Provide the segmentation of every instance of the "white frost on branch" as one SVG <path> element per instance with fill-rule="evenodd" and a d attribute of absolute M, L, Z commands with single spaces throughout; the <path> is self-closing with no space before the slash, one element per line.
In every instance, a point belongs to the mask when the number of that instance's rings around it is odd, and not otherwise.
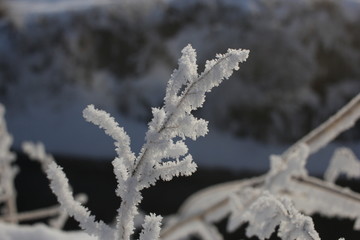
<path fill-rule="evenodd" d="M 115 234 L 114 231 L 102 222 L 95 222 L 95 217 L 90 215 L 89 211 L 81 205 L 81 203 L 75 200 L 69 186 L 68 181 L 64 173 L 60 167 L 54 162 L 48 166 L 47 172 L 48 178 L 52 181 L 50 186 L 53 192 L 56 193 L 59 202 L 63 208 L 67 211 L 69 215 L 74 217 L 80 224 L 80 227 L 86 231 L 90 235 L 98 236 L 101 239 L 114 239 Z"/>
<path fill-rule="evenodd" d="M 196 139 L 208 133 L 207 121 L 194 117 L 191 112 L 201 107 L 205 100 L 205 94 L 218 85 L 225 79 L 229 78 L 234 70 L 239 70 L 239 64 L 247 59 L 249 51 L 240 49 L 239 50 L 229 49 L 225 55 L 218 54 L 215 60 L 207 61 L 204 72 L 199 75 L 197 72 L 196 51 L 189 45 L 182 50 L 182 56 L 179 60 L 179 67 L 172 75 L 167 86 L 163 108 L 152 108 L 153 117 L 149 124 L 149 128 L 145 137 L 145 143 L 136 157 L 130 148 L 130 138 L 114 119 L 109 114 L 90 105 L 84 110 L 83 115 L 86 120 L 93 123 L 102 129 L 115 140 L 115 144 L 117 156 L 113 161 L 114 171 L 118 184 L 116 193 L 122 199 L 117 218 L 116 230 L 112 230 L 102 223 L 96 223 L 88 211 L 74 200 L 68 186 L 67 179 L 61 169 L 55 163 L 50 165 L 48 176 L 51 180 L 51 187 L 64 207 L 81 225 L 87 232 L 98 236 L 102 239 L 114 239 L 129 240 L 134 231 L 134 219 L 138 212 L 138 206 L 142 199 L 141 190 L 155 184 L 159 178 L 166 181 L 170 180 L 175 176 L 189 176 L 195 171 L 197 167 L 192 158 L 184 141 L 187 138 Z M 152 234 L 154 240 L 158 238 L 161 218 L 151 215 L 146 217 L 142 239 L 148 239 L 144 234 Z"/>
<path fill-rule="evenodd" d="M 162 234 L 161 239 L 164 240 L 171 240 L 188 239 L 190 235 L 191 236 L 195 236 L 201 238 L 199 239 L 208 240 L 223 240 L 222 236 L 217 229 L 217 228 L 210 223 L 205 222 L 200 219 L 192 219 L 194 220 L 188 222 L 185 224 L 175 228 L 175 230 L 170 234 L 165 234 L 167 235 Z"/>
<path fill-rule="evenodd" d="M 290 200 L 286 198 L 277 198 L 268 192 L 264 192 L 261 196 L 248 207 L 244 211 L 243 206 L 239 206 L 239 211 L 234 211 L 233 214 L 242 213 L 230 217 L 228 225 L 228 230 L 234 230 L 242 224 L 249 221 L 249 225 L 247 228 L 246 233 L 247 237 L 258 236 L 261 240 L 269 238 L 277 226 L 279 225 L 278 236 L 283 239 L 312 240 L 320 240 L 318 233 L 315 231 L 313 222 L 311 218 L 303 215 L 296 210 Z M 235 201 L 234 205 L 238 204 L 236 196 L 231 200 Z"/>
<path fill-rule="evenodd" d="M 142 232 L 140 234 L 140 240 L 149 240 L 158 239 L 160 235 L 161 227 L 162 216 L 156 216 L 155 214 L 151 214 L 147 216 L 146 215 L 145 219 Z"/>
<path fill-rule="evenodd" d="M 344 148 L 338 148 L 335 152 L 330 161 L 329 167 L 327 169 L 324 175 L 324 178 L 326 181 L 334 183 L 338 177 L 339 175 L 344 174 L 348 177 L 351 178 L 356 178 L 360 177 L 360 162 L 351 149 L 343 147 Z"/>
<path fill-rule="evenodd" d="M 283 156 L 272 155 L 270 158 L 271 162 L 271 168 L 269 172 L 266 177 L 265 188 L 271 192 L 282 190 L 286 190 L 290 191 L 295 190 L 291 188 L 292 177 L 306 177 L 308 173 L 305 167 L 309 154 L 309 147 L 305 144 L 301 143 L 295 147 L 286 155 L 287 159 L 284 160 Z"/>
<path fill-rule="evenodd" d="M 115 160 L 115 162 L 121 162 L 121 165 L 130 170 L 131 170 L 135 158 L 135 154 L 131 151 L 130 146 L 130 137 L 126 133 L 123 128 L 118 125 L 114 118 L 104 111 L 96 109 L 93 105 L 89 105 L 83 112 L 83 116 L 87 121 L 92 123 L 98 126 L 102 129 L 104 129 L 105 133 L 114 139 L 115 143 L 115 149 L 118 156 Z M 126 180 L 127 176 L 123 176 L 118 180 L 122 179 Z"/>
<path fill-rule="evenodd" d="M 36 161 L 40 163 L 43 171 L 46 173 L 51 163 L 55 163 L 54 157 L 50 154 L 46 153 L 45 147 L 43 143 L 39 142 L 35 143 L 30 141 L 22 142 L 22 149 L 26 155 L 27 154 L 30 159 Z M 42 217 L 55 215 L 53 210 L 56 209 L 56 213 L 57 217 L 49 220 L 49 225 L 54 228 L 58 229 L 62 229 L 66 222 L 69 216 L 67 212 L 63 209 L 57 206 L 46 209 L 40 209 L 29 213 L 25 213 L 28 219 L 36 219 L 38 215 L 41 215 Z M 75 201 L 83 204 L 87 202 L 87 194 L 79 194 L 75 197 Z"/>

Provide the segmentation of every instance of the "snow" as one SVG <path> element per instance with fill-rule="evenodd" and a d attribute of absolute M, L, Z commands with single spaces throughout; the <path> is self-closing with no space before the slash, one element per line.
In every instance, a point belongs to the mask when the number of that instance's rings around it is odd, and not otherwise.
<path fill-rule="evenodd" d="M 24 239 L 29 240 L 50 240 L 48 239 L 55 240 L 96 240 L 97 238 L 90 236 L 82 232 L 75 232 L 77 231 L 69 232 L 65 232 L 58 230 L 53 229 L 41 224 L 29 226 L 23 225 L 22 226 L 18 225 L 8 224 L 4 223 L 0 223 L 0 227 L 1 237 L 2 240 L 20 240 Z"/>
<path fill-rule="evenodd" d="M 10 16 L 14 23 L 18 26 L 24 26 L 26 22 L 34 17 L 36 18 L 43 15 L 65 14 L 76 12 L 89 10 L 94 9 L 100 7 L 107 8 L 120 7 L 127 15 L 128 13 L 130 18 L 135 13 L 142 15 L 146 15 L 149 10 L 154 6 L 162 2 L 162 0 L 154 1 L 149 2 L 145 0 L 131 0 L 133 1 L 125 0 L 29 0 L 5 0 L 6 7 L 7 7 L 11 15 Z"/>
<path fill-rule="evenodd" d="M 16 18 L 18 23 L 22 22 L 32 15 L 43 14 L 51 14 L 64 12 L 71 11 L 79 11 L 100 6 L 106 6 L 104 5 L 114 4 L 118 2 L 117 0 L 51 0 L 30 0 L 32 1 L 24 0 L 13 0 L 5 2 L 13 15 L 14 18 Z"/>

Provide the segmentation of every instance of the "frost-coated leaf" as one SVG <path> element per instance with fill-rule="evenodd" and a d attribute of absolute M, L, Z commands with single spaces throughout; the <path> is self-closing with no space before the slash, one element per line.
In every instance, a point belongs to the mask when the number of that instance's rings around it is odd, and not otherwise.
<path fill-rule="evenodd" d="M 179 125 L 179 133 L 178 135 L 183 138 L 187 137 L 193 139 L 191 140 L 196 140 L 197 138 L 201 136 L 205 136 L 208 132 L 208 122 L 203 119 L 198 119 L 193 116 L 194 115 L 187 114 L 178 120 L 177 125 Z"/>
<path fill-rule="evenodd" d="M 94 105 L 90 105 L 84 109 L 83 114 L 84 118 L 88 121 L 98 126 L 104 130 L 106 134 L 112 137 L 115 141 L 116 151 L 119 157 L 121 157 L 125 160 L 125 164 L 127 164 L 127 166 L 131 166 L 132 161 L 136 158 L 130 147 L 130 139 L 122 127 L 120 127 L 113 117 L 109 114 L 102 110 L 95 109 Z"/>
<path fill-rule="evenodd" d="M 312 240 L 321 240 L 317 232 L 316 232 L 312 218 L 304 215 L 299 212 L 293 205 L 290 200 L 286 198 L 279 199 L 286 209 L 285 220 L 281 221 L 278 233 L 278 236 L 284 239 Z"/>
<path fill-rule="evenodd" d="M 140 234 L 140 240 L 155 240 L 159 239 L 161 228 L 160 229 L 162 218 L 161 216 L 156 216 L 155 214 L 151 214 L 147 216 L 146 215 L 145 219 L 142 232 Z"/>
<path fill-rule="evenodd" d="M 228 198 L 229 198 L 230 211 L 230 216 L 227 225 L 227 230 L 228 232 L 232 232 L 239 228 L 241 225 L 245 223 L 245 220 L 243 216 L 244 213 L 251 204 L 253 204 L 254 199 L 256 199 L 260 196 L 261 192 L 257 189 L 250 187 L 244 189 L 240 191 L 236 191 L 236 193 L 232 193 Z"/>
<path fill-rule="evenodd" d="M 246 235 L 249 237 L 253 236 L 257 236 L 261 239 L 268 239 L 275 230 L 276 226 L 280 225 L 280 222 L 284 220 L 284 215 L 286 214 L 286 210 L 282 204 L 273 196 L 269 193 L 265 192 L 261 197 L 256 200 L 242 216 L 243 222 L 249 222 L 249 226 L 246 230 Z"/>
<path fill-rule="evenodd" d="M 156 168 L 159 173 L 159 175 L 162 179 L 166 181 L 170 181 L 174 176 L 189 176 L 196 171 L 197 167 L 198 166 L 194 163 L 191 155 L 187 155 L 183 160 L 181 160 L 166 162 L 162 163 L 159 167 L 159 164 Z"/>
<path fill-rule="evenodd" d="M 239 69 L 239 63 L 243 62 L 247 59 L 249 52 L 248 50 L 239 49 L 237 50 L 233 49 L 229 49 L 227 53 L 223 55 L 218 54 L 216 59 L 207 62 L 205 67 L 205 71 L 193 82 L 186 87 L 181 97 L 182 104 L 181 108 L 184 108 L 185 112 L 190 112 L 199 108 L 200 108 L 205 100 L 205 93 L 211 91 L 211 89 L 219 85 L 224 79 L 228 79 L 234 71 Z"/>
<path fill-rule="evenodd" d="M 165 100 L 164 98 L 165 103 L 165 107 L 166 111 L 170 113 L 174 111 L 176 107 L 179 102 L 182 88 L 185 84 L 191 83 L 198 77 L 197 70 L 198 67 L 196 63 L 196 53 L 195 49 L 193 49 L 191 45 L 187 45 L 182 51 L 182 55 L 178 62 L 179 66 L 177 70 L 175 70 L 170 79 L 167 86 Z"/>

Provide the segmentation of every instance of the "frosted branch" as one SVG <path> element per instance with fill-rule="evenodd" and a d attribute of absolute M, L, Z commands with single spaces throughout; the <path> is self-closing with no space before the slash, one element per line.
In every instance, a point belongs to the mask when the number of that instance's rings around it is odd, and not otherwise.
<path fill-rule="evenodd" d="M 307 172 L 305 166 L 307 159 L 309 155 L 309 149 L 307 145 L 301 143 L 292 149 L 292 151 L 288 153 L 287 160 L 286 162 L 281 156 L 272 155 L 270 161 L 271 159 L 271 166 L 270 170 L 267 174 L 264 188 L 268 190 L 274 191 L 285 190 L 292 191 L 291 186 L 292 178 L 297 177 L 307 177 Z"/>
<path fill-rule="evenodd" d="M 197 236 L 205 240 L 222 240 L 223 238 L 222 236 L 215 227 L 205 222 L 200 219 L 195 219 L 195 218 L 190 221 L 187 222 L 179 228 L 174 229 L 172 233 L 166 235 L 162 235 L 162 240 L 174 240 L 185 239 L 189 236 Z"/>
<path fill-rule="evenodd" d="M 136 161 L 136 166 L 133 175 L 136 171 L 140 173 L 144 170 L 137 171 L 139 168 L 143 168 L 143 162 L 147 162 L 147 168 L 154 166 L 157 160 L 161 160 L 156 154 L 164 152 L 164 149 L 159 148 L 155 151 L 151 151 L 152 143 L 158 143 L 162 142 L 167 143 L 174 137 L 180 137 L 184 138 L 189 137 L 194 140 L 200 136 L 204 136 L 207 132 L 207 122 L 201 119 L 197 119 L 190 114 L 191 111 L 201 107 L 205 99 L 205 93 L 210 91 L 213 87 L 217 86 L 231 75 L 233 71 L 239 69 L 238 64 L 246 60 L 249 50 L 236 50 L 230 49 L 225 55 L 217 55 L 217 59 L 212 60 L 207 62 L 205 70 L 198 78 L 196 73 L 197 66 L 195 63 L 195 50 L 189 45 L 182 50 L 183 55 L 179 61 L 179 69 L 174 72 L 169 82 L 166 93 L 165 100 L 165 106 L 160 109 L 153 109 L 153 118 L 149 125 L 149 130 L 146 135 L 146 143 L 143 147 L 139 156 Z M 185 85 L 184 90 L 179 94 L 182 85 Z"/>
<path fill-rule="evenodd" d="M 190 154 L 182 160 L 173 161 L 161 163 L 156 166 L 156 172 L 161 178 L 162 179 L 166 181 L 170 181 L 174 176 L 178 176 L 182 174 L 182 175 L 187 176 L 191 175 L 192 173 L 196 171 L 197 166 L 193 161 L 193 160 Z M 155 178 L 159 178 L 156 175 Z"/>
<path fill-rule="evenodd" d="M 261 240 L 269 238 L 275 230 L 276 226 L 279 226 L 278 236 L 283 239 L 320 240 L 318 233 L 314 230 L 314 225 L 311 218 L 303 215 L 299 213 L 288 199 L 284 198 L 277 199 L 272 195 L 265 191 L 255 202 L 240 215 L 236 216 L 240 219 L 229 218 L 233 221 L 237 220 L 237 224 L 249 222 L 249 226 L 247 227 L 246 234 L 249 237 L 254 236 L 258 236 Z M 233 224 L 230 220 L 229 225 L 234 228 Z"/>
<path fill-rule="evenodd" d="M 102 110 L 97 109 L 92 105 L 90 105 L 85 108 L 83 112 L 83 116 L 87 121 L 92 123 L 98 126 L 105 131 L 106 134 L 112 137 L 115 141 L 116 152 L 118 156 L 123 162 L 127 168 L 131 168 L 134 160 L 135 156 L 130 147 L 130 139 L 122 127 L 120 127 L 113 117 L 109 114 Z"/>
<path fill-rule="evenodd" d="M 161 226 L 162 217 L 161 216 L 157 216 L 154 214 L 150 214 L 150 215 L 145 217 L 145 221 L 143 225 L 143 229 L 141 233 L 140 234 L 140 240 L 151 240 L 158 239 L 160 235 L 160 229 L 161 231 L 160 224 Z"/>
<path fill-rule="evenodd" d="M 80 224 L 80 227 L 85 230 L 88 234 L 97 236 L 101 239 L 115 239 L 115 234 L 114 230 L 102 222 L 95 222 L 95 217 L 91 216 L 88 210 L 78 202 L 74 199 L 68 183 L 68 180 L 65 175 L 61 168 L 54 162 L 48 166 L 47 173 L 48 177 L 51 181 L 50 186 L 52 190 L 56 195 L 61 206 L 67 211 L 69 215 L 74 217 Z"/>
<path fill-rule="evenodd" d="M 47 171 L 45 170 L 47 169 L 49 164 L 55 161 L 52 155 L 46 153 L 44 145 L 40 142 L 36 143 L 30 142 L 23 142 L 22 145 L 22 149 L 29 157 L 31 159 L 35 161 L 37 161 L 41 164 L 43 171 Z"/>
<path fill-rule="evenodd" d="M 223 55 L 218 54 L 216 59 L 207 62 L 204 71 L 201 75 L 197 75 L 196 54 L 194 49 L 189 45 L 182 50 L 182 56 L 179 60 L 179 68 L 172 74 L 167 87 L 163 108 L 152 108 L 153 117 L 149 124 L 149 128 L 145 136 L 146 141 L 136 158 L 130 147 L 130 138 L 112 117 L 104 111 L 96 109 L 92 104 L 83 110 L 83 115 L 86 120 L 98 126 L 115 140 L 117 156 L 112 163 L 118 184 L 116 194 L 122 198 L 121 204 L 118 213 L 115 232 L 103 223 L 96 223 L 87 209 L 73 199 L 72 194 L 68 186 L 67 179 L 59 166 L 52 162 L 47 172 L 53 192 L 57 195 L 59 201 L 69 214 L 79 221 L 81 227 L 91 234 L 96 235 L 103 239 L 110 239 L 129 240 L 134 231 L 134 219 L 138 211 L 138 206 L 142 199 L 141 190 L 154 184 L 158 179 L 169 180 L 176 176 L 190 176 L 196 169 L 196 165 L 193 161 L 184 142 L 185 138 L 195 139 L 208 133 L 207 121 L 195 118 L 190 112 L 201 107 L 205 99 L 205 93 L 209 92 L 213 87 L 217 86 L 225 79 L 229 78 L 234 71 L 239 69 L 239 63 L 245 61 L 250 51 L 229 49 L 227 53 Z M 159 237 L 160 219 L 152 215 L 146 219 L 141 240 L 150 239 L 155 240 Z"/>
<path fill-rule="evenodd" d="M 360 177 L 360 162 L 355 155 L 350 149 L 346 148 L 340 148 L 335 151 L 335 152 L 330 161 L 329 167 L 327 169 L 325 173 L 324 177 L 326 181 L 333 182 L 337 179 L 340 174 L 345 174 L 345 176 L 352 178 L 356 178 Z"/>

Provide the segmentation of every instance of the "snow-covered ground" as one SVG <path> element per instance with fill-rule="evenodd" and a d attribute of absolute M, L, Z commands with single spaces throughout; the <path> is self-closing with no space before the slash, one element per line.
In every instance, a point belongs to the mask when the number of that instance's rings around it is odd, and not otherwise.
<path fill-rule="evenodd" d="M 23 225 L 16 225 L 12 224 L 0 223 L 0 232 L 1 234 L 0 239 L 5 240 L 64 240 L 93 240 L 98 239 L 87 234 L 79 231 L 69 232 L 65 232 L 54 229 L 41 224 L 29 226 Z"/>
<path fill-rule="evenodd" d="M 41 15 L 47 15 L 63 13 L 67 14 L 73 12 L 90 10 L 99 7 L 107 7 L 105 8 L 118 7 L 123 8 L 123 12 L 131 11 L 133 7 L 140 9 L 146 14 L 146 12 L 159 2 L 163 2 L 163 0 L 150 1 L 142 0 L 129 1 L 129 0 L 61 0 L 4 0 L 7 7 L 8 11 L 10 11 L 12 20 L 19 26 L 22 26 L 27 21 L 32 18 Z"/>

